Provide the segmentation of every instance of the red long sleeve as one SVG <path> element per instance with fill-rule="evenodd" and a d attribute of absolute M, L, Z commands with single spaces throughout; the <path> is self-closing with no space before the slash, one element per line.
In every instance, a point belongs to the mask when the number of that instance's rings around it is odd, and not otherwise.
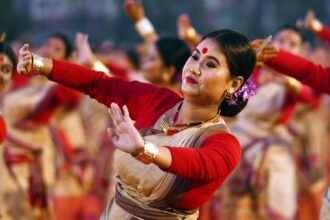
<path fill-rule="evenodd" d="M 178 206 L 185 209 L 194 209 L 200 207 L 205 202 L 210 199 L 211 195 L 216 191 L 229 174 L 233 171 L 240 161 L 241 153 L 240 145 L 237 139 L 233 135 L 226 133 L 219 133 L 210 136 L 204 141 L 200 149 L 168 147 L 172 155 L 172 163 L 170 168 L 168 171 L 177 175 L 193 179 L 190 188 L 178 202 Z"/>
<path fill-rule="evenodd" d="M 326 26 L 323 26 L 322 30 L 316 34 L 318 35 L 316 36 L 320 37 L 320 38 L 328 43 L 330 43 L 330 28 Z"/>
<path fill-rule="evenodd" d="M 227 177 L 231 171 L 235 168 L 238 163 L 240 159 L 240 155 L 241 151 L 239 142 L 233 135 L 226 133 L 219 133 L 210 136 L 204 141 L 200 149 L 187 148 L 177 147 L 169 147 L 172 157 L 172 162 L 171 166 L 168 171 L 177 175 L 193 179 L 200 180 L 212 180 Z"/>
<path fill-rule="evenodd" d="M 76 106 L 78 103 L 79 105 L 80 97 L 81 97 L 80 93 L 71 89 L 61 85 L 57 85 L 56 91 L 55 93 L 56 101 L 60 104 L 66 105 L 69 106 Z"/>
<path fill-rule="evenodd" d="M 310 86 L 317 91 L 330 94 L 330 68 L 325 68 L 319 65 L 313 63 L 305 59 L 287 52 L 281 50 L 277 57 L 267 62 L 266 64 L 271 67 L 277 71 L 293 77 L 297 79 L 303 83 Z"/>
<path fill-rule="evenodd" d="M 135 81 L 131 82 L 115 77 L 109 77 L 102 72 L 98 72 L 81 66 L 61 61 L 54 60 L 52 73 L 49 78 L 54 81 L 84 93 L 104 104 L 109 107 L 112 102 L 116 103 L 120 106 L 127 105 L 132 119 L 137 120 L 135 126 L 138 128 L 143 128 L 151 126 L 155 121 L 162 114 L 171 106 L 173 106 L 183 99 L 174 92 L 168 89 L 159 87 L 154 85 Z"/>

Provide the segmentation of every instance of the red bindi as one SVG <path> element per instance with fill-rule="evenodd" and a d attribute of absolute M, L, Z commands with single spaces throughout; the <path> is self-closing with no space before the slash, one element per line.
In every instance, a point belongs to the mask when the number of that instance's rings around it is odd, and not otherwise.
<path fill-rule="evenodd" d="M 207 48 L 203 48 L 202 51 L 203 54 L 207 53 L 208 49 Z"/>
<path fill-rule="evenodd" d="M 3 62 L 4 60 L 4 56 L 2 55 L 0 55 L 0 62 Z"/>

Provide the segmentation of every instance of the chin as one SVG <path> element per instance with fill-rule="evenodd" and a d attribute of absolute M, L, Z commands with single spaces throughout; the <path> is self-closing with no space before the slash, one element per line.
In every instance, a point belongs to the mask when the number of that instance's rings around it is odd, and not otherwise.
<path fill-rule="evenodd" d="M 181 88 L 181 90 L 185 97 L 186 96 L 198 96 L 200 92 L 199 89 L 200 88 L 195 88 L 188 86 L 183 85 Z"/>

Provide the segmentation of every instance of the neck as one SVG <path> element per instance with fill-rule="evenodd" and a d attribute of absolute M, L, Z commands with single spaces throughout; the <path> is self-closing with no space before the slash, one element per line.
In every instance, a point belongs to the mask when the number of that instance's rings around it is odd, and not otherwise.
<path fill-rule="evenodd" d="M 208 120 L 215 118 L 218 114 L 218 110 L 219 106 L 218 104 L 206 105 L 200 105 L 193 103 L 189 102 L 186 100 L 184 100 L 181 109 L 180 109 L 176 123 L 185 123 L 200 122 Z"/>

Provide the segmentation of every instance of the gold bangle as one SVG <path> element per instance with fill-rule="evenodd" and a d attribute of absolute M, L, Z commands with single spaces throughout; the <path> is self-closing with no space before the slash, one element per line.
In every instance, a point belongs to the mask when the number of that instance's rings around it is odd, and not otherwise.
<path fill-rule="evenodd" d="M 32 52 L 32 70 L 36 72 L 41 73 L 43 71 L 44 67 L 44 61 L 43 57 L 39 56 L 40 55 L 34 54 Z"/>
<path fill-rule="evenodd" d="M 315 19 L 311 22 L 311 25 L 312 29 L 316 32 L 320 32 L 323 28 L 323 26 L 321 22 L 319 20 Z"/>
<path fill-rule="evenodd" d="M 93 63 L 92 68 L 93 70 L 98 71 L 104 72 L 106 75 L 111 76 L 110 70 L 109 70 L 101 61 L 97 60 Z"/>
<path fill-rule="evenodd" d="M 196 31 L 193 27 L 189 27 L 187 31 L 187 38 L 190 39 L 194 39 L 196 36 Z"/>
<path fill-rule="evenodd" d="M 291 77 L 287 77 L 287 87 L 292 91 L 297 94 L 298 94 L 301 90 L 302 85 L 300 81 L 296 80 L 296 79 Z"/>

